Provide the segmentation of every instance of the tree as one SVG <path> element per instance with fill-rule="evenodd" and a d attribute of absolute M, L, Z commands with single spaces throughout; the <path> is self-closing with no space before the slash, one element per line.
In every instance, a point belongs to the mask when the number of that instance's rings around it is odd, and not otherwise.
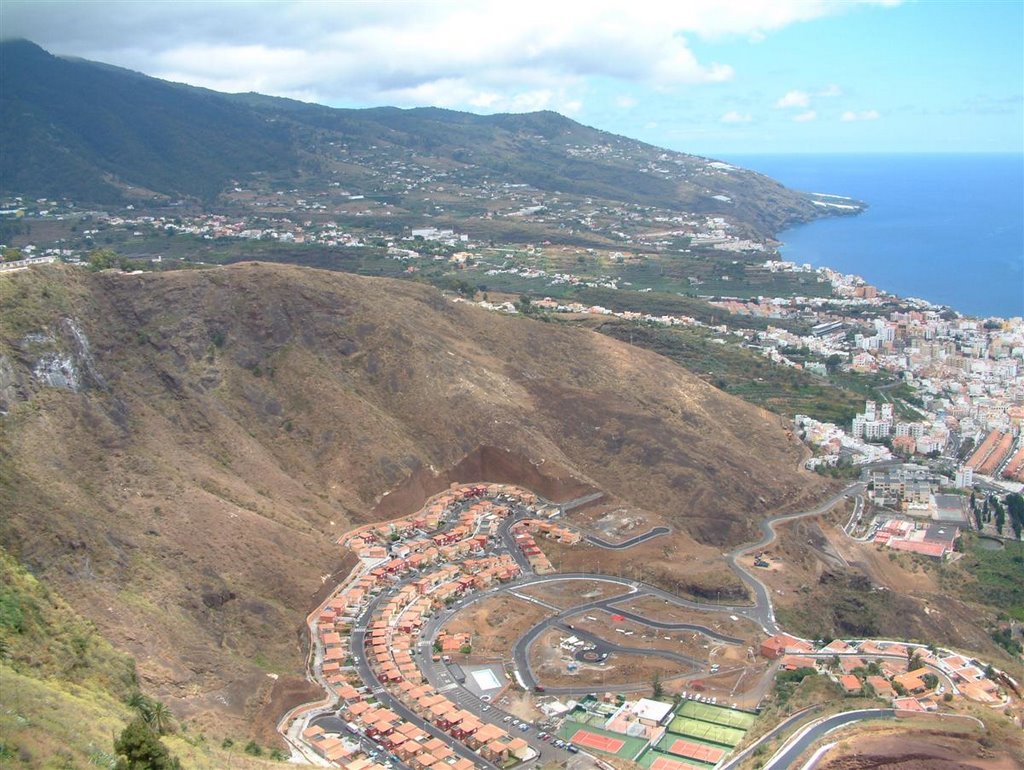
<path fill-rule="evenodd" d="M 89 268 L 96 271 L 113 268 L 119 266 L 119 256 L 111 249 L 96 248 L 89 252 L 88 259 Z"/>
<path fill-rule="evenodd" d="M 180 763 L 169 752 L 146 722 L 139 718 L 129 724 L 115 741 L 114 748 L 118 758 L 114 770 L 180 770 Z"/>
<path fill-rule="evenodd" d="M 153 701 L 150 710 L 150 716 L 149 723 L 154 730 L 160 735 L 164 735 L 173 731 L 173 716 L 167 706 L 159 701 Z"/>
<path fill-rule="evenodd" d="M 1005 500 L 1010 519 L 1011 525 L 1016 539 L 1020 541 L 1024 524 L 1024 495 L 1018 493 L 1014 493 L 1007 496 Z"/>
<path fill-rule="evenodd" d="M 664 694 L 664 689 L 659 674 L 655 672 L 652 682 L 652 697 L 656 699 L 662 697 Z"/>

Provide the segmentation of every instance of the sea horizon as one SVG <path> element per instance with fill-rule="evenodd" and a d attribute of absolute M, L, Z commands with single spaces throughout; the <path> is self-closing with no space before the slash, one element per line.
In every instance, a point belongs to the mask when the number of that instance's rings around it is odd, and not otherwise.
<path fill-rule="evenodd" d="M 795 190 L 851 197 L 868 205 L 860 215 L 826 218 L 783 231 L 776 236 L 783 244 L 779 251 L 784 259 L 858 275 L 887 293 L 923 299 L 978 318 L 1024 316 L 1024 152 L 897 153 L 730 153 L 721 159 L 765 174 Z"/>

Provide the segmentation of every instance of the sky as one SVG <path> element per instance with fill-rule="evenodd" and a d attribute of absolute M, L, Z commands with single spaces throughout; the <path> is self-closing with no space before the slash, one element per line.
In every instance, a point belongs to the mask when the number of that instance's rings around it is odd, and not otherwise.
<path fill-rule="evenodd" d="M 339 107 L 436 106 L 479 113 L 554 110 L 588 125 L 676 150 L 709 155 L 810 152 L 1024 152 L 1024 0 L 958 2 L 938 0 L 594 0 L 583 2 L 520 0 L 289 2 L 281 1 L 1 0 L 0 37 L 26 37 L 55 54 L 77 56 L 130 68 L 157 77 L 230 92 L 253 91 Z"/>

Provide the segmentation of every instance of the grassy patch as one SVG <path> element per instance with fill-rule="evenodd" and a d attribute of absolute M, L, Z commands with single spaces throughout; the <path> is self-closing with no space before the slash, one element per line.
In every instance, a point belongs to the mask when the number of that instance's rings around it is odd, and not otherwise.
<path fill-rule="evenodd" d="M 1015 619 L 1024 621 L 1024 543 L 1007 541 L 1004 549 L 993 551 L 983 549 L 978 545 L 977 538 L 969 537 L 965 544 L 965 555 L 957 565 L 965 572 L 961 590 L 966 598 L 992 607 Z"/>

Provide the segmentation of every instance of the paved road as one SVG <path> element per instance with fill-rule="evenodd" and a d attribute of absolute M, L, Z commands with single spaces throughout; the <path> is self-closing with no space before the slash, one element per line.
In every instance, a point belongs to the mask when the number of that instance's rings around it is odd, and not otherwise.
<path fill-rule="evenodd" d="M 817 741 L 829 732 L 851 723 L 867 719 L 890 718 L 895 717 L 895 711 L 891 709 L 866 709 L 855 711 L 845 712 L 826 718 L 799 732 L 787 742 L 783 746 L 764 766 L 764 770 L 788 770 L 799 757 Z"/>
<path fill-rule="evenodd" d="M 351 636 L 351 650 L 356 659 L 356 668 L 361 679 L 371 689 L 379 702 L 435 737 L 439 738 L 452 748 L 457 755 L 470 760 L 478 767 L 482 767 L 488 770 L 498 770 L 497 766 L 487 761 L 460 742 L 452 739 L 449 735 L 415 713 L 398 700 L 378 682 L 371 669 L 366 657 L 365 641 L 366 637 L 366 625 L 382 602 L 389 597 L 389 592 L 384 592 L 373 599 L 366 607 L 356 620 Z"/>
<path fill-rule="evenodd" d="M 618 543 L 613 543 L 596 536 L 590 535 L 586 536 L 585 541 L 602 548 L 614 550 L 622 550 L 631 548 L 645 541 L 671 532 L 670 528 L 662 526 L 652 528 L 648 532 Z"/>
<path fill-rule="evenodd" d="M 766 631 L 776 635 L 781 630 L 775 619 L 773 606 L 768 588 L 757 576 L 739 563 L 738 559 L 754 551 L 763 550 L 776 539 L 776 524 L 806 517 L 821 515 L 844 499 L 861 494 L 867 486 L 862 482 L 855 482 L 816 507 L 807 511 L 776 516 L 761 522 L 762 538 L 756 543 L 738 548 L 726 555 L 729 565 L 751 591 L 757 608 L 756 615 L 760 624 Z"/>
<path fill-rule="evenodd" d="M 496 706 L 484 703 L 432 663 L 429 650 L 438 630 L 458 611 L 499 591 L 509 591 L 543 583 L 576 580 L 612 582 L 623 587 L 623 592 L 614 596 L 566 608 L 529 630 L 513 647 L 513 663 L 528 689 L 538 685 L 529 665 L 529 647 L 546 629 L 588 609 L 600 609 L 623 615 L 633 621 L 664 630 L 689 630 L 728 642 L 740 642 L 699 624 L 669 623 L 649 619 L 614 605 L 628 598 L 649 595 L 680 607 L 707 612 L 727 613 L 752 620 L 768 632 L 778 632 L 768 590 L 758 578 L 737 563 L 738 557 L 768 545 L 775 539 L 775 523 L 821 514 L 844 498 L 862 490 L 863 484 L 858 482 L 811 511 L 774 517 L 762 523 L 763 537 L 758 543 L 740 548 L 726 555 L 730 565 L 751 590 L 756 602 L 752 605 L 704 604 L 687 600 L 656 587 L 620 577 L 582 573 L 535 576 L 509 531 L 513 523 L 530 515 L 526 508 L 518 507 L 500 526 L 492 553 L 506 552 L 513 555 L 525 575 L 514 581 L 467 597 L 432 618 L 423 629 L 419 658 L 428 681 L 449 697 L 487 721 L 502 724 L 503 714 Z M 459 755 L 488 770 L 498 770 L 495 766 L 414 713 L 377 683 L 365 655 L 366 624 L 383 601 L 390 596 L 390 590 L 374 598 L 358 617 L 351 635 L 352 649 L 359 675 L 381 703 L 446 743 Z M 570 756 L 539 740 L 535 729 L 522 735 L 546 758 Z M 601 547 L 623 549 L 668 532 L 668 528 L 660 527 L 619 544 L 597 543 Z M 698 662 L 669 651 L 620 648 L 633 654 L 672 655 L 689 664 Z M 581 688 L 547 688 L 551 694 L 582 694 L 599 690 L 590 684 Z M 397 584 L 396 588 L 416 576 L 411 576 Z"/>

